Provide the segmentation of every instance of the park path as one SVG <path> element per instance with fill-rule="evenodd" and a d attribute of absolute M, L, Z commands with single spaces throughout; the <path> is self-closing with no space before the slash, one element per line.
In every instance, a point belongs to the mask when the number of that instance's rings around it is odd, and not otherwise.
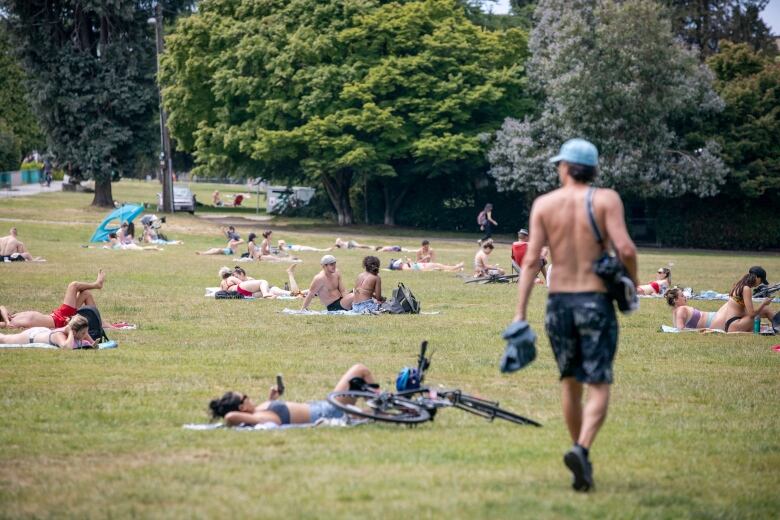
<path fill-rule="evenodd" d="M 35 195 L 41 193 L 46 193 L 62 191 L 62 181 L 52 181 L 51 187 L 47 187 L 37 183 L 20 185 L 11 189 L 4 189 L 0 190 L 0 199 L 14 197 L 19 197 Z"/>

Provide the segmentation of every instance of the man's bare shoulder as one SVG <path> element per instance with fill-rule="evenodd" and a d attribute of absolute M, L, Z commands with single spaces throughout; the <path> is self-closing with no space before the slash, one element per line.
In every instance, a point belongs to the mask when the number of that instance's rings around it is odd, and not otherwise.
<path fill-rule="evenodd" d="M 538 197 L 534 200 L 533 205 L 533 209 L 539 211 L 544 211 L 551 207 L 555 207 L 563 196 L 562 190 L 559 188 Z"/>

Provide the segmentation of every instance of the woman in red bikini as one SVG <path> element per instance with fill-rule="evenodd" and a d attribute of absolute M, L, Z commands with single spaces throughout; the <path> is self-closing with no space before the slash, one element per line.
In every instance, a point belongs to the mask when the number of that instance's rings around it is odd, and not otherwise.
<path fill-rule="evenodd" d="M 637 286 L 637 293 L 640 295 L 657 295 L 659 296 L 664 295 L 671 285 L 671 272 L 669 268 L 659 268 L 657 272 L 657 279 L 647 284 Z"/>
<path fill-rule="evenodd" d="M 15 313 L 9 313 L 5 307 L 0 306 L 0 328 L 5 327 L 21 328 L 42 327 L 53 329 L 63 328 L 76 313 L 77 309 L 85 305 L 96 306 L 95 301 L 89 290 L 102 289 L 105 278 L 105 274 L 101 268 L 98 273 L 97 279 L 93 283 L 73 281 L 68 286 L 62 304 L 48 315 L 35 311 L 23 311 Z"/>

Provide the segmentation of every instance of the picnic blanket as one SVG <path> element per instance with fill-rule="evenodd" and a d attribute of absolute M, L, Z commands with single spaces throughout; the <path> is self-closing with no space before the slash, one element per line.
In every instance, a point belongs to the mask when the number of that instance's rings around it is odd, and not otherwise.
<path fill-rule="evenodd" d="M 698 329 L 687 328 L 681 329 L 674 327 L 665 325 L 661 325 L 660 332 L 665 333 L 681 333 L 692 332 L 704 334 L 709 334 L 713 333 L 718 334 L 754 334 L 751 332 L 737 331 L 727 332 L 721 329 L 708 328 Z M 773 335 L 775 334 L 772 328 L 768 326 L 762 326 L 761 330 L 758 334 L 763 335 Z"/>
<path fill-rule="evenodd" d="M 257 431 L 280 430 L 320 427 L 351 427 L 368 423 L 368 419 L 358 419 L 342 418 L 336 419 L 320 418 L 316 423 L 292 424 L 278 425 L 271 422 L 255 425 L 245 425 L 229 428 L 222 423 L 192 423 L 182 425 L 183 429 L 199 431 L 209 431 L 221 429 L 228 429 L 242 431 Z"/>
<path fill-rule="evenodd" d="M 373 315 L 388 314 L 381 312 L 357 312 L 350 310 L 330 311 L 324 310 L 318 311 L 286 308 L 279 312 L 284 314 L 293 315 L 330 315 L 353 316 L 362 316 Z M 420 312 L 419 315 L 437 315 L 441 313 L 438 311 L 431 311 L 427 312 Z"/>

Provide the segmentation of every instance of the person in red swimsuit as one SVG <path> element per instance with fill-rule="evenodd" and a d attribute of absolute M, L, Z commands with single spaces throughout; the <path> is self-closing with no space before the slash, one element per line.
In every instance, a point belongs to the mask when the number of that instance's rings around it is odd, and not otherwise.
<path fill-rule="evenodd" d="M 47 327 L 52 329 L 64 327 L 79 308 L 85 305 L 95 306 L 95 301 L 89 290 L 102 289 L 105 278 L 105 274 L 101 268 L 95 282 L 80 282 L 76 281 L 69 283 L 62 304 L 48 315 L 35 311 L 23 311 L 15 313 L 9 313 L 5 307 L 0 306 L 0 328 L 5 327 L 18 328 Z"/>

